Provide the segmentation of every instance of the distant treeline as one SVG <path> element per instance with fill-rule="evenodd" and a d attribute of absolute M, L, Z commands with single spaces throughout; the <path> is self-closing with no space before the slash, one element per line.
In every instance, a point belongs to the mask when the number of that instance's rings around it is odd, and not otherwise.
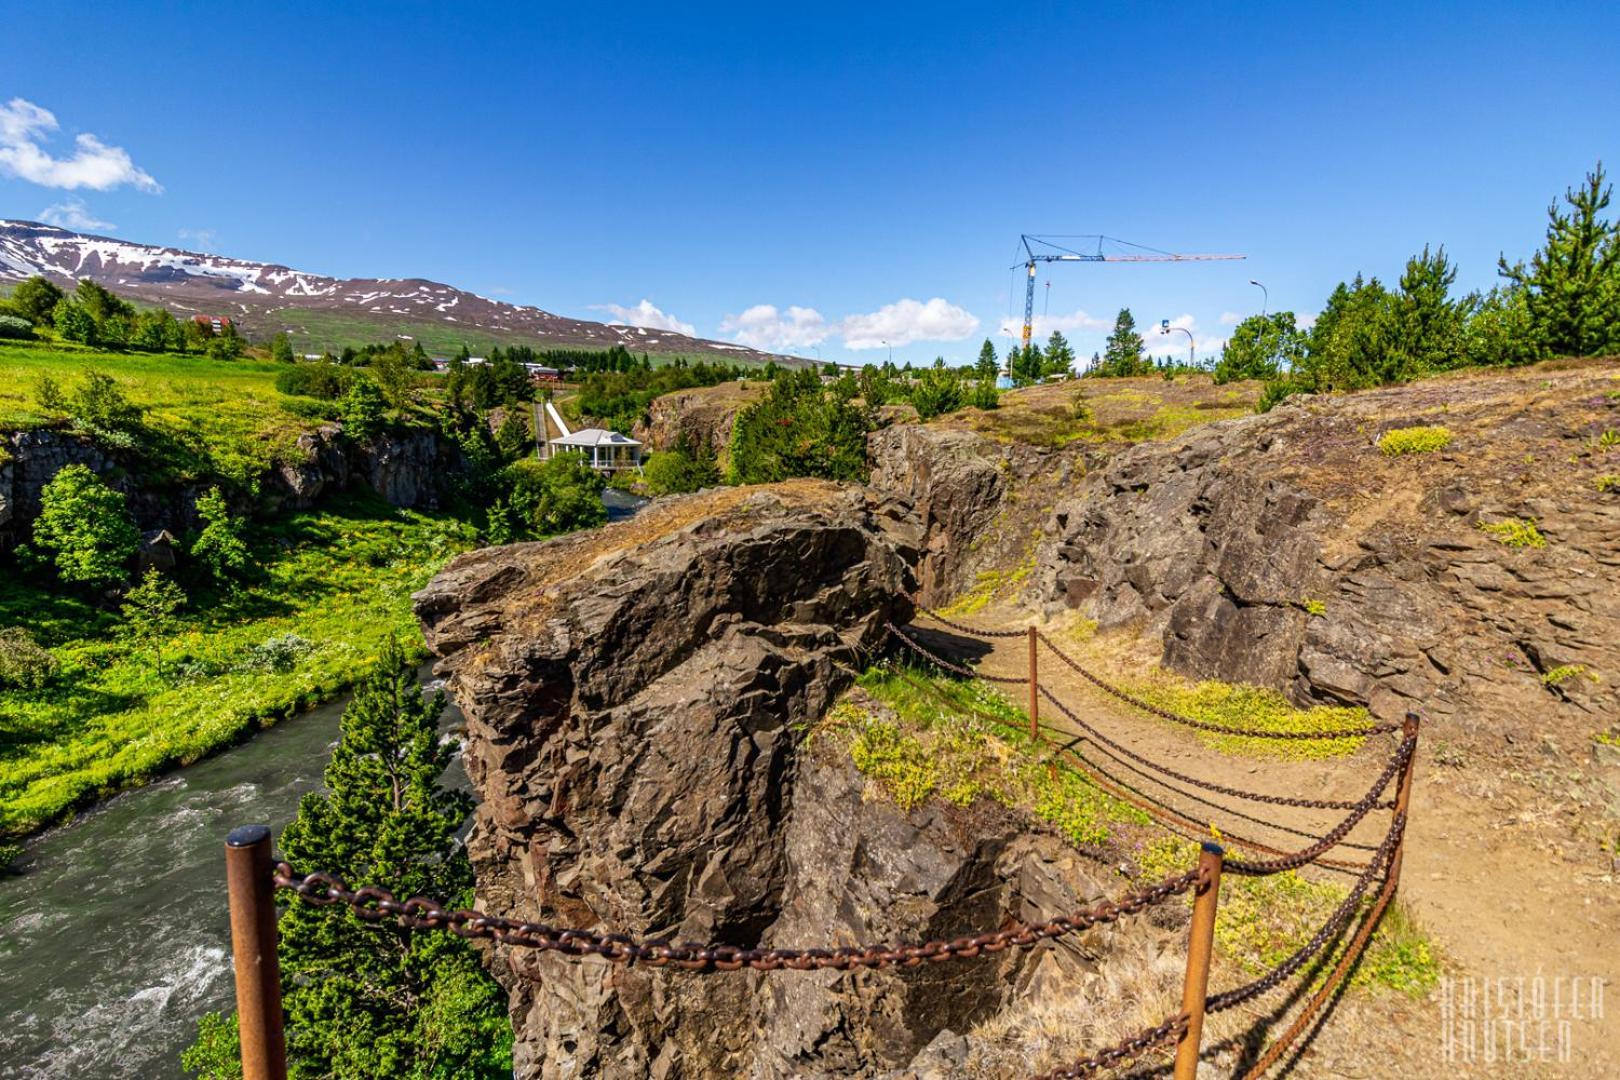
<path fill-rule="evenodd" d="M 1556 357 L 1600 356 L 1620 352 L 1620 222 L 1603 218 L 1613 193 L 1600 163 L 1580 186 L 1549 207 L 1545 243 L 1527 262 L 1498 258 L 1499 284 L 1486 292 L 1453 293 L 1457 270 L 1442 248 L 1413 255 L 1393 288 L 1359 274 L 1334 288 L 1311 327 L 1300 329 L 1292 311 L 1252 316 L 1237 325 L 1213 371 L 1217 383 L 1249 378 L 1266 380 L 1262 410 L 1296 393 L 1320 393 L 1399 383 L 1458 368 L 1516 366 Z"/>
<path fill-rule="evenodd" d="M 191 319 L 177 319 L 164 308 L 138 308 L 93 281 L 81 280 L 72 292 L 66 292 L 47 278 L 35 275 L 18 284 L 9 297 L 0 300 L 0 338 L 54 337 L 64 341 L 112 350 L 133 349 L 152 352 L 201 352 L 224 359 L 233 359 L 241 354 L 243 343 L 230 322 L 224 322 L 218 335 L 211 324 Z"/>

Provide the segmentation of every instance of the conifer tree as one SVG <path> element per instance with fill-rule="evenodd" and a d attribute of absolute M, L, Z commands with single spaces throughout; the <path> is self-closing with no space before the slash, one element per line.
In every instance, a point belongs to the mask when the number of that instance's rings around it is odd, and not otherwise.
<path fill-rule="evenodd" d="M 1546 245 L 1532 255 L 1529 266 L 1499 258 L 1499 274 L 1525 292 L 1529 319 L 1542 356 L 1589 356 L 1620 349 L 1620 221 L 1604 221 L 1601 216 L 1610 203 L 1612 190 L 1600 161 L 1579 189 L 1565 191 L 1566 212 L 1555 203 L 1549 207 Z"/>
<path fill-rule="evenodd" d="M 1076 356 L 1060 331 L 1054 329 L 1049 338 L 1043 361 L 1042 370 L 1043 375 L 1068 375 L 1071 371 Z"/>
<path fill-rule="evenodd" d="M 1150 374 L 1153 370 L 1153 364 L 1146 354 L 1145 341 L 1137 331 L 1134 317 L 1129 308 L 1121 308 L 1117 316 L 1114 328 L 1107 340 L 1101 362 L 1092 369 L 1091 374 L 1102 376 L 1121 377 Z"/>
<path fill-rule="evenodd" d="M 475 1080 L 511 1076 L 511 1036 L 502 992 L 483 970 L 470 943 L 454 935 L 361 921 L 348 909 L 293 903 L 283 910 L 278 924 L 290 1075 L 296 1078 L 398 1077 Z M 471 797 L 439 783 L 454 749 L 437 735 L 444 695 L 424 695 L 398 642 L 387 643 L 375 673 L 359 685 L 341 720 L 341 735 L 324 772 L 326 791 L 304 795 L 296 818 L 282 833 L 279 847 L 295 868 L 335 872 L 352 886 L 377 883 L 401 897 L 424 894 L 461 907 L 472 901 L 472 871 L 456 835 L 471 808 Z M 199 1024 L 199 1038 L 182 1062 L 206 1078 L 229 1076 L 234 1040 L 227 1037 L 229 1021 L 214 1013 Z"/>
<path fill-rule="evenodd" d="M 982 381 L 994 381 L 999 373 L 999 363 L 994 345 L 990 339 L 986 338 L 981 347 L 975 367 L 975 377 Z"/>

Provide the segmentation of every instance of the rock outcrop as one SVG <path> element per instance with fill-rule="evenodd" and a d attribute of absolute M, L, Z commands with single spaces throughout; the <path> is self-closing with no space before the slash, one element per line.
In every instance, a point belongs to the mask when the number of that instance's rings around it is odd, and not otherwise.
<path fill-rule="evenodd" d="M 1122 452 L 1054 507 L 1039 556 L 1035 595 L 1048 609 L 1077 608 L 1106 628 L 1136 625 L 1162 638 L 1164 665 L 1187 674 L 1284 688 L 1300 701 L 1367 705 L 1383 717 L 1417 706 L 1442 716 L 1476 704 L 1505 719 L 1548 704 L 1549 696 L 1598 714 L 1617 705 L 1612 685 L 1586 676 L 1620 670 L 1620 593 L 1608 584 L 1620 565 L 1620 500 L 1596 490 L 1607 450 L 1594 457 L 1594 435 L 1620 426 L 1612 364 L 1559 373 L 1427 383 L 1321 401 L 1303 400 L 1257 416 L 1201 427 L 1172 442 L 1143 444 Z M 1443 422 L 1454 434 L 1452 445 L 1438 452 L 1389 457 L 1375 445 L 1385 430 Z M 1534 520 L 1546 546 L 1506 546 L 1478 526 L 1510 520 Z"/>
<path fill-rule="evenodd" d="M 1032 557 L 1032 542 L 1055 495 L 1085 473 L 1088 458 L 1082 451 L 1053 451 L 1009 441 L 999 441 L 970 430 L 912 423 L 881 428 L 868 436 L 868 453 L 873 465 L 869 483 L 875 489 L 901 496 L 916 506 L 924 528 L 924 548 L 917 572 L 922 602 L 939 605 L 974 585 L 981 572 L 1009 576 Z"/>
<path fill-rule="evenodd" d="M 1052 837 L 1032 836 L 1000 809 L 933 806 L 908 813 L 872 798 L 848 756 L 802 738 L 883 639 L 883 621 L 907 619 L 919 526 L 909 505 L 862 489 L 804 481 L 758 489 L 732 489 L 661 501 L 634 519 L 583 535 L 462 555 L 417 597 L 417 612 L 469 725 L 466 761 L 480 800 L 470 844 L 481 907 L 504 915 L 621 933 L 754 945 L 837 945 L 961 934 L 1068 907 L 1103 890 L 1080 855 Z M 1001 1006 L 1045 954 L 1004 954 L 941 970 L 695 974 L 496 948 L 489 966 L 511 993 L 518 1077 L 734 1077 L 939 1075 L 961 1050 L 956 1036 Z M 1051 963 L 1085 964 L 1080 943 L 1071 941 Z"/>
<path fill-rule="evenodd" d="M 732 429 L 739 410 L 763 396 L 767 385 L 756 380 L 744 383 L 730 382 L 717 385 L 673 392 L 656 398 L 648 408 L 648 421 L 636 425 L 634 435 L 655 452 L 672 449 L 683 436 L 694 445 L 706 446 L 719 458 L 728 453 Z"/>
<path fill-rule="evenodd" d="M 462 467 L 458 450 L 429 430 L 385 431 L 364 446 L 351 446 L 342 439 L 340 424 L 323 424 L 298 436 L 289 456 L 272 464 L 264 478 L 264 496 L 275 504 L 294 509 L 307 509 L 329 494 L 363 481 L 392 505 L 420 509 L 437 509 L 446 476 Z M 0 434 L 0 545 L 26 539 L 40 510 L 41 492 L 58 471 L 71 464 L 83 464 L 127 496 L 129 511 L 143 532 L 167 531 L 179 536 L 198 525 L 195 503 L 200 489 L 193 486 L 144 483 L 141 467 L 126 453 L 105 450 L 88 436 L 58 429 L 43 428 Z"/>

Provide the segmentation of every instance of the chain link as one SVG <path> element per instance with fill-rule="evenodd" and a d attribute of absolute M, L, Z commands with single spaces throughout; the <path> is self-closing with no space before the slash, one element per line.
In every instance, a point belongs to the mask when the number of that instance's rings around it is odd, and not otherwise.
<path fill-rule="evenodd" d="M 1400 725 L 1389 723 L 1324 732 L 1281 732 L 1233 727 L 1201 721 L 1152 704 L 1109 683 L 1087 669 L 1061 649 L 1045 632 L 1037 631 L 1037 637 L 1064 663 L 1083 678 L 1115 698 L 1144 712 L 1178 724 L 1211 733 L 1248 738 L 1286 740 L 1330 740 L 1367 737 L 1399 731 Z"/>
<path fill-rule="evenodd" d="M 973 637 L 1007 639 L 1027 636 L 1027 630 L 987 630 L 968 626 L 950 619 L 935 611 L 925 607 L 913 597 L 911 602 L 917 611 L 949 628 Z"/>
<path fill-rule="evenodd" d="M 1352 890 L 1329 918 L 1305 945 L 1262 977 L 1246 985 L 1206 999 L 1206 1012 L 1218 1012 L 1232 1008 L 1265 994 L 1293 975 L 1329 941 L 1338 934 L 1365 897 L 1374 879 L 1380 872 L 1386 873 L 1403 838 L 1406 819 L 1405 813 L 1397 813 L 1383 842 Z"/>
<path fill-rule="evenodd" d="M 942 669 L 968 678 L 979 679 L 989 682 L 1007 684 L 1027 683 L 1027 678 L 990 675 L 946 660 L 926 648 L 891 622 L 886 622 L 885 627 L 888 632 L 914 651 Z"/>
<path fill-rule="evenodd" d="M 1354 810 L 1362 803 L 1343 800 L 1317 800 L 1264 794 L 1217 784 L 1180 773 L 1132 751 L 1104 735 L 1094 727 L 1079 717 L 1076 713 L 1044 687 L 1039 687 L 1041 695 L 1068 719 L 1100 744 L 1131 760 L 1163 775 L 1198 788 L 1235 798 L 1266 804 L 1308 809 L 1339 810 Z M 1393 808 L 1393 800 L 1374 806 L 1385 809 Z"/>
<path fill-rule="evenodd" d="M 997 953 L 1010 947 L 1025 948 L 1098 925 L 1113 923 L 1187 891 L 1200 879 L 1196 869 L 1046 922 L 1014 924 L 1000 931 L 898 946 L 880 944 L 826 948 L 745 948 L 727 945 L 683 943 L 662 939 L 638 940 L 625 935 L 555 927 L 493 916 L 474 910 L 448 910 L 436 900 L 416 896 L 400 903 L 389 890 L 371 885 L 351 891 L 339 876 L 320 872 L 299 875 L 284 861 L 275 868 L 274 885 L 292 891 L 303 901 L 319 906 L 345 905 L 364 921 L 391 921 L 409 929 L 449 931 L 465 938 L 483 938 L 507 945 L 578 956 L 594 955 L 613 962 L 724 971 L 746 967 L 763 971 L 906 967 Z"/>
<path fill-rule="evenodd" d="M 1188 1022 L 1186 1014 L 1178 1014 L 1153 1028 L 1145 1030 L 1122 1042 L 1065 1067 L 1037 1076 L 1033 1080 L 1075 1080 L 1103 1069 L 1117 1067 L 1138 1057 L 1147 1050 L 1180 1037 Z"/>

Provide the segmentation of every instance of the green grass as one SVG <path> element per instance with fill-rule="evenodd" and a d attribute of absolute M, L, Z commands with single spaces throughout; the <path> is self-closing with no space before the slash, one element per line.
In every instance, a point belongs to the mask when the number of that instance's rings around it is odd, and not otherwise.
<path fill-rule="evenodd" d="M 1417 426 L 1408 428 L 1396 429 L 1385 433 L 1378 441 L 1378 447 L 1388 457 L 1437 451 L 1446 448 L 1451 442 L 1453 437 L 1451 432 L 1443 426 Z"/>
<path fill-rule="evenodd" d="M 813 738 L 835 738 L 847 747 L 857 767 L 902 808 L 909 809 L 934 796 L 964 808 L 982 797 L 1023 811 L 1050 824 L 1075 844 L 1098 844 L 1108 839 L 1112 824 L 1147 824 L 1148 816 L 1106 794 L 1065 765 L 1052 770 L 1028 735 L 1026 717 L 982 683 L 938 678 L 923 672 L 872 668 L 862 675 L 857 684 L 883 707 L 874 712 L 846 700 L 834 708 L 815 730 Z"/>
<path fill-rule="evenodd" d="M 1367 726 L 1371 721 L 1365 708 L 1329 706 L 1297 707 L 1273 689 L 1214 681 L 1190 683 L 1162 672 L 1151 678 L 1125 681 L 1121 688 L 1146 702 L 1191 719 L 1219 725 L 1282 733 L 1326 733 Z M 1221 752 L 1248 756 L 1299 759 L 1324 759 L 1352 754 L 1366 739 L 1360 738 L 1290 739 L 1281 740 L 1194 731 L 1203 742 Z"/>
<path fill-rule="evenodd" d="M 1498 523 L 1479 522 L 1478 529 L 1504 545 L 1515 548 L 1546 548 L 1547 542 L 1532 519 L 1509 519 Z"/>
<path fill-rule="evenodd" d="M 0 382 L 0 431 L 26 430 L 49 424 L 54 420 L 39 409 L 35 392 L 41 376 L 49 376 L 69 392 L 87 369 L 98 369 L 115 378 L 127 399 L 145 409 L 144 424 L 162 441 L 161 456 L 183 474 L 210 471 L 240 478 L 258 474 L 289 451 L 298 434 L 313 425 L 288 409 L 290 399 L 275 390 L 273 383 L 282 366 L 257 360 L 218 361 L 199 356 L 172 354 L 112 353 L 62 346 L 0 344 L 0 364 L 8 376 Z"/>
<path fill-rule="evenodd" d="M 1266 972 L 1303 947 L 1349 893 L 1346 887 L 1336 882 L 1312 880 L 1290 871 L 1262 877 L 1224 875 L 1218 904 L 1215 937 L 1220 959 L 1235 963 L 1253 976 Z M 1442 966 L 1433 943 L 1400 903 L 1388 907 L 1352 976 L 1351 985 L 1385 988 L 1420 999 L 1437 984 Z M 1190 867 L 1198 854 L 1197 844 L 1169 835 L 1145 843 L 1136 854 L 1138 877 L 1145 882 L 1157 879 Z M 1355 921 L 1327 953 L 1330 963 L 1320 968 L 1318 981 L 1325 978 L 1353 935 Z M 1370 897 L 1362 904 L 1362 916 L 1370 905 Z"/>
<path fill-rule="evenodd" d="M 56 654 L 62 669 L 41 692 L 0 692 L 0 835 L 30 831 L 87 801 L 140 783 L 156 773 L 232 743 L 255 729 L 334 697 L 368 669 L 384 639 L 396 634 L 419 656 L 423 650 L 408 599 L 451 554 L 472 544 L 471 530 L 452 520 L 392 509 L 373 499 L 350 499 L 287 518 L 253 537 L 262 578 L 230 595 L 197 594 L 184 613 L 185 623 L 163 649 L 164 673 L 118 636 L 115 616 L 83 602 L 9 577 L 0 586 L 0 626 L 24 625 Z M 245 663 L 257 645 L 290 632 L 308 640 L 312 647 L 289 672 L 254 670 Z"/>

